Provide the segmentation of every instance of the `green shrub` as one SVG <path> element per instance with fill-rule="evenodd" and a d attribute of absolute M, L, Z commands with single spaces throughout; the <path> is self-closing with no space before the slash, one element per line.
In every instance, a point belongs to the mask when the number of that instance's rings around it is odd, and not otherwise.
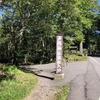
<path fill-rule="evenodd" d="M 77 51 L 76 50 L 71 50 L 71 54 L 75 54 L 75 56 Z"/>
<path fill-rule="evenodd" d="M 86 54 L 88 53 L 88 50 L 87 49 L 83 49 L 83 54 L 87 55 Z"/>
<path fill-rule="evenodd" d="M 20 70 L 15 66 L 3 66 L 1 69 L 6 76 L 5 78 L 0 81 L 0 100 L 20 100 L 27 96 L 30 92 L 35 86 L 37 83 L 37 77 L 34 75 L 30 73 L 26 73 Z M 12 78 L 10 77 L 13 76 Z"/>
<path fill-rule="evenodd" d="M 2 68 L 0 69 L 6 73 L 10 74 L 11 75 L 15 75 L 20 73 L 22 71 L 18 70 L 19 69 L 15 66 L 7 66 L 5 65 L 1 67 Z"/>
<path fill-rule="evenodd" d="M 79 61 L 83 61 L 88 60 L 88 57 L 84 56 L 85 57 L 81 56 L 74 55 L 70 55 L 67 57 L 66 58 L 68 62 Z"/>
<path fill-rule="evenodd" d="M 76 55 L 80 55 L 80 52 L 78 51 L 77 50 Z"/>

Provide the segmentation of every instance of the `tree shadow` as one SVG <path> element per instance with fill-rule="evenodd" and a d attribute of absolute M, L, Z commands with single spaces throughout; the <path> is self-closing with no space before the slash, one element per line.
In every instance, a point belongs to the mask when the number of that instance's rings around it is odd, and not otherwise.
<path fill-rule="evenodd" d="M 87 56 L 96 57 L 100 57 L 100 54 L 90 54 Z"/>
<path fill-rule="evenodd" d="M 26 73 L 31 73 L 39 77 L 47 78 L 47 79 L 54 80 L 54 77 L 50 77 L 50 76 L 44 74 L 43 75 L 41 75 L 41 72 L 46 72 L 47 74 L 48 72 L 45 71 L 41 69 L 38 69 L 38 68 L 30 68 L 30 67 L 25 67 L 25 66 L 21 67 L 20 66 L 16 66 L 20 70 Z M 0 67 L 0 82 L 4 80 L 13 80 L 15 78 L 15 74 L 11 74 L 7 72 L 8 69 L 2 70 L 2 68 Z M 51 72 L 51 74 L 55 73 L 54 71 Z M 9 67 L 9 66 L 6 66 Z M 50 74 L 50 73 L 49 74 Z"/>
<path fill-rule="evenodd" d="M 20 70 L 26 73 L 32 73 L 37 76 L 45 78 L 52 80 L 54 80 L 54 77 L 52 77 L 45 75 L 39 75 L 40 73 L 44 71 L 45 70 L 40 70 L 36 68 L 31 68 L 19 67 Z M 53 73 L 55 73 L 55 71 L 50 72 Z"/>

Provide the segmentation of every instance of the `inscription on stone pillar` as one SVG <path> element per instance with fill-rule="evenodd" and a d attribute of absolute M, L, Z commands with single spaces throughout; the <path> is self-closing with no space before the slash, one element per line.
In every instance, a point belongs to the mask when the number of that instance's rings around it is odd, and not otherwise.
<path fill-rule="evenodd" d="M 63 41 L 63 35 L 60 34 L 56 36 L 56 74 L 61 74 L 62 72 L 62 55 Z"/>

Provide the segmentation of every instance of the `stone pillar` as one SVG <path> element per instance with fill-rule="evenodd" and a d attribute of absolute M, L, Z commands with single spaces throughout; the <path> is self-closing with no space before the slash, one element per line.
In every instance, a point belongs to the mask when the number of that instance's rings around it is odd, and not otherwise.
<path fill-rule="evenodd" d="M 83 42 L 81 40 L 80 45 L 80 54 L 83 55 Z"/>
<path fill-rule="evenodd" d="M 55 65 L 56 69 L 56 75 L 55 73 L 54 77 L 56 80 L 60 80 L 60 79 L 64 78 L 64 73 L 62 71 L 62 62 L 63 48 L 63 35 L 62 34 L 58 34 L 56 37 L 56 67 Z"/>

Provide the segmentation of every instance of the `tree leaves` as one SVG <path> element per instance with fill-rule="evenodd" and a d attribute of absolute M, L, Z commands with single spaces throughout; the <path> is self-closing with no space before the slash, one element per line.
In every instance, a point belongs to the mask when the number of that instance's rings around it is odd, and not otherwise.
<path fill-rule="evenodd" d="M 7 51 L 7 55 L 16 58 L 20 56 L 16 54 L 20 54 L 22 58 L 21 58 L 23 62 L 24 58 L 24 55 L 30 53 L 31 57 L 35 57 L 35 56 L 39 57 L 43 57 L 47 59 L 45 60 L 50 60 L 50 59 L 55 57 L 55 52 L 56 44 L 55 46 L 56 40 L 56 35 L 59 30 L 64 36 L 64 46 L 66 46 L 66 48 L 71 45 L 77 42 L 84 41 L 84 35 L 86 35 L 84 31 L 91 28 L 94 16 L 91 9 L 93 7 L 95 8 L 94 4 L 95 0 L 70 0 L 71 1 L 67 0 L 13 0 L 11 1 L 9 0 L 4 3 L 8 5 L 10 5 L 5 9 L 1 22 L 2 28 L 3 30 L 1 34 L 3 34 L 3 40 L 6 41 L 5 39 L 8 34 L 10 38 L 9 40 L 7 39 L 8 42 L 6 44 L 11 48 Z M 25 52 L 22 52 L 24 48 Z M 3 44 L 2 44 L 3 46 L 5 45 Z M 37 59 L 40 60 L 42 59 Z M 12 55 L 11 53 L 12 51 Z"/>

